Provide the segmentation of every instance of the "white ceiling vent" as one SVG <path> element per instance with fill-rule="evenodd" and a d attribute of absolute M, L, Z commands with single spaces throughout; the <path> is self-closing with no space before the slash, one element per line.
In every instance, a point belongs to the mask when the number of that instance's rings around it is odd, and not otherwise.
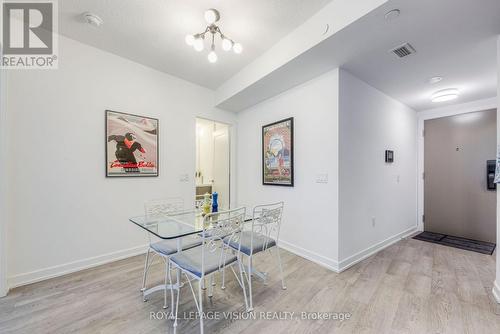
<path fill-rule="evenodd" d="M 416 51 L 414 47 L 408 43 L 406 43 L 393 49 L 390 51 L 400 58 L 404 58 L 408 56 L 416 53 Z"/>

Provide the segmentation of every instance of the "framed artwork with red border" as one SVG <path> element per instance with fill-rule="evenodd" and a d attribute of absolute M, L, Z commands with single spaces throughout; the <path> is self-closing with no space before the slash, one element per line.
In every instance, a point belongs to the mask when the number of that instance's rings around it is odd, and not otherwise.
<path fill-rule="evenodd" d="M 159 174 L 159 137 L 159 123 L 158 119 L 149 117 L 106 110 L 105 115 L 106 167 L 106 177 L 157 177 Z"/>

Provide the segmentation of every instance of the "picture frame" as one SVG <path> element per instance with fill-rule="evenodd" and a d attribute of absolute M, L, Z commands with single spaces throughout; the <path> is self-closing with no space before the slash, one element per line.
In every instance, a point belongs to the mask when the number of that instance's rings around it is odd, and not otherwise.
<path fill-rule="evenodd" d="M 107 178 L 124 177 L 159 177 L 159 120 L 155 118 L 109 110 L 105 110 L 105 174 Z"/>
<path fill-rule="evenodd" d="M 292 187 L 294 186 L 294 118 L 290 117 L 279 121 L 262 126 L 262 184 L 265 185 Z"/>

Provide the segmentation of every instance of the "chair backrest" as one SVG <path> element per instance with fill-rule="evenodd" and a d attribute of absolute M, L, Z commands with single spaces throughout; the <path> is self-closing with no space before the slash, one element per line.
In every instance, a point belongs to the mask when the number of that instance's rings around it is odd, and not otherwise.
<path fill-rule="evenodd" d="M 144 206 L 145 210 L 145 216 L 147 222 L 152 222 L 158 219 L 166 216 L 173 213 L 183 211 L 184 209 L 184 200 L 181 198 L 167 198 L 165 199 L 151 200 L 146 202 Z"/>
<path fill-rule="evenodd" d="M 202 275 L 205 271 L 205 260 L 207 253 L 215 253 L 219 260 L 219 269 L 222 269 L 225 265 L 227 256 L 232 254 L 232 249 L 228 244 L 238 244 L 238 251 L 241 247 L 241 238 L 240 238 L 246 215 L 246 208 L 243 207 L 231 210 L 208 214 L 204 218 L 202 237 L 203 242 L 202 247 L 202 256 L 201 260 L 202 266 Z"/>
<path fill-rule="evenodd" d="M 266 250 L 268 247 L 268 243 L 272 237 L 276 242 L 278 244 L 280 230 L 284 206 L 284 202 L 280 202 L 276 203 L 256 206 L 253 210 L 252 221 L 252 230 L 251 245 L 250 249 L 253 250 L 253 239 L 256 232 L 267 237 L 262 250 Z"/>

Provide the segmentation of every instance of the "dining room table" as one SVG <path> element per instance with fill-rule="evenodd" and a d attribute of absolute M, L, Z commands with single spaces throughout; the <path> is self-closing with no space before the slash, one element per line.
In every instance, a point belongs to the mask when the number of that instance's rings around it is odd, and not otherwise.
<path fill-rule="evenodd" d="M 164 240 L 175 240 L 177 244 L 177 248 L 178 252 L 182 252 L 182 238 L 192 235 L 202 235 L 204 224 L 207 224 L 207 229 L 211 228 L 210 222 L 206 220 L 201 210 L 193 209 L 191 210 L 179 211 L 170 213 L 159 217 L 150 218 L 145 215 L 136 216 L 129 219 L 129 221 L 147 232 L 153 237 Z M 184 285 L 180 282 L 179 271 L 177 271 L 177 278 L 176 283 L 162 284 L 143 290 L 143 297 L 145 301 L 149 295 L 158 291 L 162 291 L 166 289 L 171 289 L 175 290 L 179 289 Z M 247 223 L 252 221 L 252 216 L 247 213 L 244 221 Z M 245 206 L 238 206 L 240 208 Z"/>

